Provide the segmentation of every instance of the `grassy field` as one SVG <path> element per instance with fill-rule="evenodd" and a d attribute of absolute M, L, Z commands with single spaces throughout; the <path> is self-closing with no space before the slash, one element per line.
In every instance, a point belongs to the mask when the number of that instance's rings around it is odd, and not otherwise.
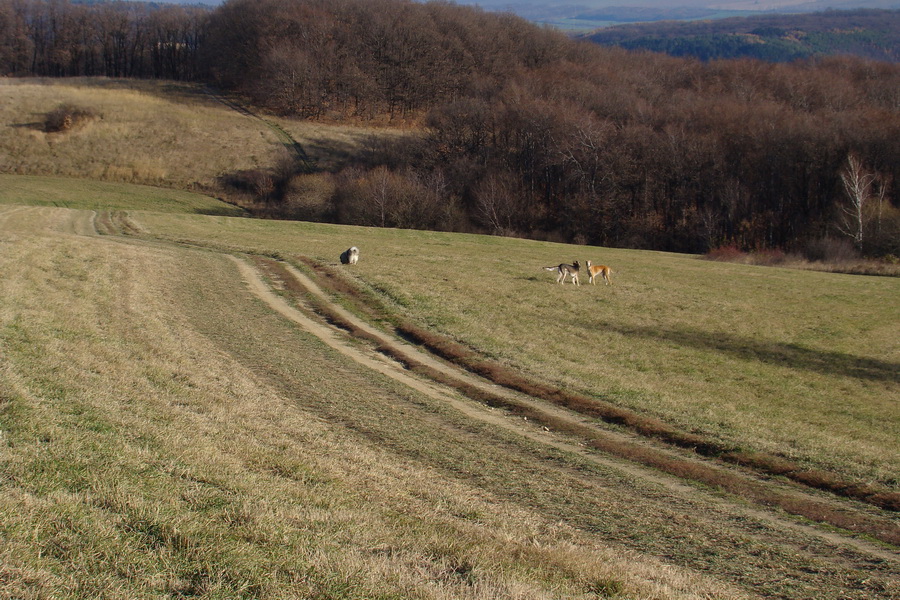
<path fill-rule="evenodd" d="M 729 447 L 770 454 L 892 492 L 900 490 L 900 305 L 900 278 L 856 276 L 704 261 L 692 256 L 555 244 L 495 237 L 247 219 L 232 206 L 175 188 L 203 187 L 226 171 L 265 164 L 283 150 L 271 130 L 186 86 L 98 81 L 57 83 L 3 80 L 0 94 L 0 237 L 0 597 L 21 598 L 750 598 L 886 600 L 900 596 L 896 547 L 766 508 L 723 488 L 685 481 L 610 456 L 445 389 L 436 394 L 353 360 L 255 296 L 232 258 L 273 257 L 311 274 L 310 262 L 329 267 L 387 315 L 444 336 L 515 372 L 673 425 Z M 341 161 L 372 133 L 365 129 L 279 122 L 320 161 Z M 576 260 L 610 264 L 614 286 L 559 286 L 543 267 Z M 90 104 L 103 116 L 62 137 L 42 132 L 37 119 L 60 102 Z M 896 513 L 825 494 L 808 492 L 840 510 L 897 526 Z M 360 264 L 342 268 L 337 256 L 352 244 L 361 249 Z M 611 435 L 637 439 L 630 430 L 577 417 Z M 272 291 L 300 307 L 305 301 L 269 278 Z M 366 343 L 348 338 L 345 347 L 368 353 Z M 358 312 L 356 304 L 338 294 L 334 300 Z M 781 478 L 760 478 L 763 485 L 782 486 Z"/>
<path fill-rule="evenodd" d="M 242 170 L 273 167 L 286 151 L 277 129 L 285 130 L 304 147 L 309 159 L 323 167 L 331 167 L 348 157 L 374 135 L 391 136 L 403 133 L 395 129 L 320 125 L 266 116 L 264 120 L 231 109 L 196 86 L 169 82 L 119 80 L 98 78 L 57 80 L 0 78 L 0 162 L 0 173 L 75 177 L 96 180 L 154 185 L 180 189 L 211 189 L 219 177 Z M 62 105 L 69 105 L 90 111 L 95 116 L 67 133 L 46 133 L 43 126 L 46 114 Z"/>
<path fill-rule="evenodd" d="M 350 277 L 403 314 L 536 378 L 638 410 L 745 448 L 769 452 L 897 489 L 900 384 L 899 279 L 843 275 L 708 262 L 684 255 L 571 246 L 493 237 L 220 218 L 204 219 L 157 213 L 138 218 L 153 236 L 286 257 L 310 256 L 334 263 L 345 247 L 359 245 L 363 257 Z M 613 266 L 613 286 L 559 286 L 542 266 L 587 259 Z"/>
<path fill-rule="evenodd" d="M 352 242 L 362 248 L 362 260 L 346 276 L 404 316 L 440 330 L 510 365 L 742 444 L 794 453 L 804 460 L 861 476 L 896 472 L 896 347 L 889 334 L 898 322 L 889 301 L 897 291 L 896 280 L 791 272 L 705 262 L 684 256 L 544 244 L 499 238 L 266 221 L 196 214 L 205 201 L 147 192 L 133 207 L 155 204 L 157 211 L 127 210 L 137 236 L 76 235 L 85 217 L 128 209 L 129 188 L 97 214 L 96 198 L 73 196 L 61 207 L 15 205 L 8 196 L 0 207 L 0 449 L 4 476 L 0 490 L 0 594 L 33 598 L 143 597 L 266 598 L 893 598 L 898 564 L 881 552 L 878 559 L 778 517 L 766 517 L 714 492 L 676 485 L 605 459 L 545 445 L 507 418 L 475 407 L 464 412 L 355 364 L 280 317 L 247 291 L 229 256 L 250 251 L 299 263 L 301 256 L 331 262 Z M 558 286 L 542 265 L 583 255 L 613 263 L 615 287 Z M 849 306 L 823 322 L 810 310 L 836 310 L 839 301 Z M 63 197 L 70 182 L 57 179 L 57 191 L 38 194 Z"/>
<path fill-rule="evenodd" d="M 231 261 L 219 253 L 173 245 L 76 235 L 46 224 L 82 217 L 70 208 L 0 206 L 0 524 L 0 596 L 20 598 L 173 597 L 230 598 L 663 598 L 746 597 L 737 587 L 627 549 L 567 520 L 587 514 L 598 486 L 563 461 L 544 476 L 533 472 L 531 463 L 543 450 L 467 419 L 432 400 L 354 365 L 274 314 L 246 292 Z M 560 515 L 546 509 L 559 489 L 585 487 Z"/>
<path fill-rule="evenodd" d="M 176 213 L 240 216 L 245 214 L 243 210 L 209 197 L 194 193 L 129 184 L 113 183 L 83 179 L 61 179 L 57 177 L 37 176 L 21 176 L 0 174 L 0 204 L 23 204 L 35 206 L 74 207 L 83 210 L 157 210 L 163 206 L 167 212 Z"/>

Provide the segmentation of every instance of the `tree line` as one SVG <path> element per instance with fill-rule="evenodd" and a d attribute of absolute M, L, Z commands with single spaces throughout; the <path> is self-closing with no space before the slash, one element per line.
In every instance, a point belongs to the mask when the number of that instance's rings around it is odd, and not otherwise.
<path fill-rule="evenodd" d="M 263 197 L 267 213 L 369 225 L 464 230 L 615 246 L 701 252 L 721 245 L 792 250 L 833 235 L 845 236 L 868 254 L 900 254 L 900 219 L 893 187 L 900 173 L 900 66 L 844 56 L 779 65 L 752 60 L 702 61 L 600 47 L 514 17 L 446 3 L 399 0 L 230 0 L 214 9 L 115 2 L 83 5 L 60 0 L 0 0 L 0 71 L 15 75 L 97 75 L 186 79 L 210 84 L 240 94 L 261 108 L 290 117 L 338 120 L 393 120 L 415 124 L 418 135 L 401 137 L 396 143 L 374 142 L 350 163 L 330 173 L 307 173 L 300 164 L 280 163 L 266 173 L 230 174 L 223 183 Z M 852 198 L 845 183 L 849 159 L 869 184 L 861 201 Z"/>

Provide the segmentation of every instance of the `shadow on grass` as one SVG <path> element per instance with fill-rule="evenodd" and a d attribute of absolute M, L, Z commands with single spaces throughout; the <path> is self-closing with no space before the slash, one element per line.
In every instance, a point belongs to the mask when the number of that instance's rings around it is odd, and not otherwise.
<path fill-rule="evenodd" d="M 663 340 L 683 346 L 717 351 L 744 360 L 753 360 L 795 369 L 826 373 L 834 373 L 866 380 L 877 381 L 900 382 L 900 364 L 836 352 L 810 349 L 796 344 L 769 342 L 724 333 L 712 334 L 700 331 L 638 327 L 626 327 L 608 322 L 603 325 L 604 329 L 615 331 L 623 335 Z"/>
<path fill-rule="evenodd" d="M 210 216 L 243 217 L 245 217 L 249 215 L 248 211 L 240 207 L 229 204 L 224 205 L 226 206 L 219 207 L 199 208 L 194 211 L 195 214 Z"/>

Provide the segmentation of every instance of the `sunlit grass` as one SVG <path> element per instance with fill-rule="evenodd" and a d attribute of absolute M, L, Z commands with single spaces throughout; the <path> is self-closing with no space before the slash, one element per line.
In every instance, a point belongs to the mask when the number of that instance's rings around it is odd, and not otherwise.
<path fill-rule="evenodd" d="M 487 355 L 550 382 L 655 415 L 683 427 L 744 448 L 770 452 L 856 478 L 897 486 L 897 454 L 900 346 L 896 333 L 900 318 L 895 300 L 900 292 L 900 280 L 707 262 L 685 255 L 574 246 L 482 236 L 340 227 L 319 224 L 259 222 L 146 214 L 139 217 L 152 234 L 283 256 L 309 256 L 336 263 L 340 252 L 354 244 L 363 252 L 359 265 L 344 272 L 380 296 L 402 314 L 472 346 Z M 560 286 L 542 267 L 576 259 L 612 264 L 614 286 Z"/>
<path fill-rule="evenodd" d="M 269 124 L 287 130 L 301 145 L 314 165 L 324 168 L 335 166 L 374 136 L 396 136 L 407 132 L 386 128 L 330 126 L 265 116 L 265 121 L 237 112 L 206 94 L 201 86 L 163 81 L 116 80 L 101 78 L 74 78 L 70 79 L 0 79 L 0 173 L 61 176 L 153 185 L 182 189 L 210 189 L 221 176 L 242 170 L 271 168 L 287 154 L 283 140 Z M 46 114 L 64 104 L 90 110 L 96 117 L 66 133 L 46 133 L 43 126 Z"/>
<path fill-rule="evenodd" d="M 556 474 L 538 481 L 523 465 L 527 448 L 485 428 L 483 441 L 473 446 L 472 424 L 406 389 L 343 360 L 312 337 L 297 331 L 245 292 L 232 262 L 220 254 L 168 245 L 122 243 L 102 237 L 56 236 L 42 231 L 36 226 L 12 232 L 7 225 L 0 260 L 0 409 L 0 587 L 10 597 L 57 598 L 133 597 L 276 598 L 528 598 L 577 597 L 603 588 L 635 598 L 741 598 L 730 586 L 610 546 L 490 489 L 554 490 Z M 503 485 L 472 486 L 464 472 L 453 477 L 451 467 L 503 479 Z M 390 447 L 381 447 L 366 433 L 384 426 L 400 435 Z M 402 429 L 390 424 L 396 410 L 405 415 Z"/>
<path fill-rule="evenodd" d="M 238 216 L 244 214 L 243 210 L 207 196 L 184 191 L 139 185 L 104 182 L 87 179 L 75 179 L 38 176 L 20 176 L 0 174 L 0 204 L 18 204 L 36 206 L 51 206 L 90 210 L 145 210 L 178 213 L 189 213 Z"/>

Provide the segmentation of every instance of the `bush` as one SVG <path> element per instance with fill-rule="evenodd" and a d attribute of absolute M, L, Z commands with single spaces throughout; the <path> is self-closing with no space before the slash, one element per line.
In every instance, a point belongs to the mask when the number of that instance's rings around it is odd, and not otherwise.
<path fill-rule="evenodd" d="M 292 178 L 287 187 L 283 210 L 288 218 L 310 221 L 327 221 L 331 216 L 333 209 L 332 200 L 336 186 L 333 175 L 324 173 L 298 175 Z"/>
<path fill-rule="evenodd" d="M 709 251 L 705 256 L 706 259 L 724 262 L 742 262 L 746 260 L 747 254 L 734 245 L 730 245 L 726 246 L 720 246 Z"/>
<path fill-rule="evenodd" d="M 750 257 L 751 264 L 765 266 L 773 266 L 782 265 L 786 263 L 788 259 L 788 255 L 783 250 L 777 249 L 765 249 L 752 253 Z"/>
<path fill-rule="evenodd" d="M 846 239 L 842 239 L 828 237 L 809 241 L 803 251 L 804 257 L 811 262 L 836 263 L 854 262 L 860 259 L 859 253 L 850 241 Z"/>
<path fill-rule="evenodd" d="M 99 116 L 92 110 L 72 105 L 64 104 L 49 112 L 45 115 L 44 125 L 45 131 L 49 133 L 62 132 L 69 131 L 82 124 Z"/>

